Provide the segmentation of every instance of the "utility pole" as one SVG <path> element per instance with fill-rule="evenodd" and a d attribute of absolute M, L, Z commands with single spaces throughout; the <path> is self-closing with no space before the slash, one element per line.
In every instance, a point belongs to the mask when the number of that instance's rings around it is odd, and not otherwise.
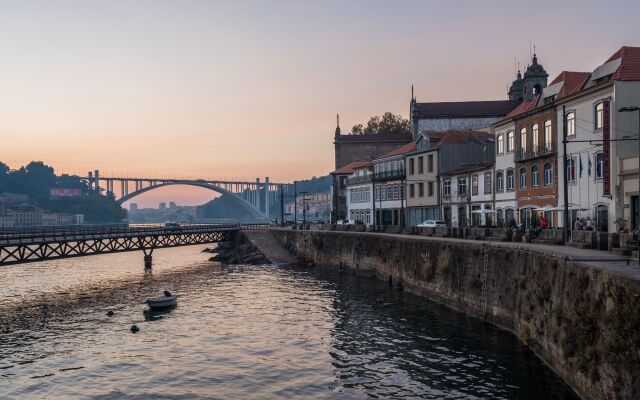
<path fill-rule="evenodd" d="M 298 225 L 296 224 L 298 223 L 297 221 L 297 181 L 294 181 L 294 224 Z"/>
<path fill-rule="evenodd" d="M 563 236 L 563 244 L 566 244 L 569 239 L 569 233 L 571 223 L 571 219 L 569 214 L 568 193 L 568 189 L 567 162 L 567 125 L 566 106 L 563 105 L 563 142 L 563 171 L 564 183 L 563 187 L 564 207 L 564 218 L 565 232 Z"/>
<path fill-rule="evenodd" d="M 376 225 L 376 203 L 375 205 L 376 197 L 376 186 L 375 175 L 375 171 L 376 170 L 372 171 L 372 225 L 374 229 L 373 230 L 375 233 Z"/>

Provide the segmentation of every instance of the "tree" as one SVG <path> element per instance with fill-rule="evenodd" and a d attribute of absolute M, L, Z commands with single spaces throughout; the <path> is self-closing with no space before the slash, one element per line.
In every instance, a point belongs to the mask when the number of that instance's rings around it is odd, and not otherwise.
<path fill-rule="evenodd" d="M 387 134 L 411 135 L 411 129 L 409 121 L 400 115 L 396 115 L 390 112 L 386 112 L 381 116 L 375 116 L 371 117 L 365 126 L 362 124 L 358 124 L 354 125 L 351 131 L 351 135 L 364 135 Z"/>

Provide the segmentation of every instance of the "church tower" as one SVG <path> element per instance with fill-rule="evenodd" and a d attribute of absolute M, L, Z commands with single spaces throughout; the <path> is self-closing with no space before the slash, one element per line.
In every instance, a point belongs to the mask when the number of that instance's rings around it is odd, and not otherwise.
<path fill-rule="evenodd" d="M 531 101 L 536 96 L 542 93 L 542 89 L 547 86 L 547 82 L 548 74 L 542 65 L 538 63 L 537 57 L 534 51 L 532 60 L 532 64 L 528 66 L 524 74 L 523 85 L 523 96 L 525 101 Z"/>
<path fill-rule="evenodd" d="M 524 82 L 520 70 L 518 70 L 516 80 L 513 81 L 510 88 L 508 92 L 508 96 L 509 100 L 514 101 L 523 102 L 523 90 Z"/>

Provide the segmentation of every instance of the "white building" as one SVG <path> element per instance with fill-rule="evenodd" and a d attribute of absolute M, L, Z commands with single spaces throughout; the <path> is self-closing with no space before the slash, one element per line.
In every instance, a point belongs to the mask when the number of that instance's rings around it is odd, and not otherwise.
<path fill-rule="evenodd" d="M 496 140 L 496 158 L 494 175 L 495 177 L 494 187 L 495 191 L 495 205 L 497 226 L 510 226 L 512 220 L 515 221 L 517 207 L 515 187 L 515 165 L 514 160 L 515 138 L 515 123 L 509 118 L 498 122 L 493 126 Z"/>
<path fill-rule="evenodd" d="M 371 164 L 354 168 L 353 174 L 346 179 L 347 205 L 347 210 L 348 219 L 352 221 L 361 221 L 367 225 L 371 225 L 373 221 L 373 199 L 372 168 Z"/>
<path fill-rule="evenodd" d="M 403 226 L 405 222 L 406 199 L 404 190 L 406 177 L 405 170 L 405 162 L 404 158 L 407 153 L 415 151 L 416 147 L 415 141 L 387 153 L 379 158 L 373 160 L 375 192 L 374 198 L 375 220 L 375 225 L 390 225 Z"/>
<path fill-rule="evenodd" d="M 639 163 L 638 154 L 639 112 L 625 113 L 618 111 L 623 107 L 640 105 L 640 47 L 623 47 L 603 64 L 595 69 L 581 84 L 582 89 L 570 96 L 557 100 L 559 132 L 563 130 L 563 106 L 566 116 L 568 166 L 567 170 L 569 201 L 573 209 L 571 221 L 577 216 L 591 218 L 596 229 L 615 233 L 622 226 L 633 229 L 639 225 L 638 181 Z M 563 207 L 564 180 L 559 178 L 559 206 Z M 562 135 L 558 135 L 558 148 L 562 149 Z"/>
<path fill-rule="evenodd" d="M 461 166 L 456 169 L 442 174 L 442 211 L 446 221 L 451 221 L 451 226 L 463 227 L 471 225 L 476 226 L 493 226 L 495 223 L 493 195 L 493 176 L 494 162 L 485 162 Z"/>

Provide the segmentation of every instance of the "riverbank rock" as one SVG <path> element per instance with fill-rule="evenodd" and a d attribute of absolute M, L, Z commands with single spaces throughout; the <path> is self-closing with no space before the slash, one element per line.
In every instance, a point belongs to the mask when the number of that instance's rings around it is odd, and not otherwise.
<path fill-rule="evenodd" d="M 269 263 L 269 260 L 261 253 L 257 247 L 247 241 L 243 238 L 238 236 L 231 241 L 219 243 L 217 254 L 209 259 L 209 261 L 215 261 L 227 264 L 242 264 L 259 265 Z"/>

